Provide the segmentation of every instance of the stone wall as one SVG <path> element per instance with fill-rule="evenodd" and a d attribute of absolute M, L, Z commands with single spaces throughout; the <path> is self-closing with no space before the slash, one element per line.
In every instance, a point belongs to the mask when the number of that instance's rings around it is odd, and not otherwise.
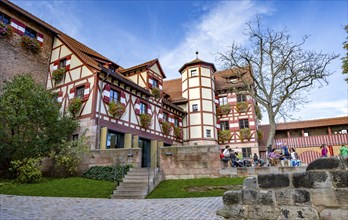
<path fill-rule="evenodd" d="M 228 191 L 224 193 L 223 200 L 224 206 L 217 211 L 217 215 L 223 216 L 227 219 L 347 219 L 348 213 L 348 159 L 330 158 L 320 158 L 308 165 L 306 172 L 292 173 L 267 174 L 259 175 L 256 177 L 250 177 L 244 180 L 243 190 Z"/>
<path fill-rule="evenodd" d="M 220 147 L 217 145 L 212 145 L 210 146 L 193 146 L 167 147 L 163 147 L 159 149 L 160 157 L 160 168 L 162 169 L 165 179 L 188 179 L 208 177 L 220 177 L 219 171 L 221 167 L 221 163 L 219 157 L 219 153 Z"/>

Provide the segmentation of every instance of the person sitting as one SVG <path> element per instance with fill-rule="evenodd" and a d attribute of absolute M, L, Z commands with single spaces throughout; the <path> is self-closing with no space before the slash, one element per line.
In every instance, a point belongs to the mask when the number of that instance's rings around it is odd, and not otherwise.
<path fill-rule="evenodd" d="M 298 155 L 295 150 L 296 149 L 292 148 L 290 150 L 291 158 L 290 162 L 290 166 L 299 166 L 301 161 L 299 159 Z"/>
<path fill-rule="evenodd" d="M 253 165 L 257 167 L 261 166 L 260 165 L 260 162 L 258 157 L 256 153 L 254 153 L 253 160 Z"/>
<path fill-rule="evenodd" d="M 243 162 L 241 153 L 239 156 L 238 152 L 235 152 L 236 160 L 235 159 L 235 164 L 233 164 L 237 167 L 243 167 Z"/>
<path fill-rule="evenodd" d="M 273 148 L 269 154 L 268 156 L 270 161 L 271 166 L 276 166 L 278 164 L 279 158 L 278 154 L 275 153 L 275 148 Z"/>

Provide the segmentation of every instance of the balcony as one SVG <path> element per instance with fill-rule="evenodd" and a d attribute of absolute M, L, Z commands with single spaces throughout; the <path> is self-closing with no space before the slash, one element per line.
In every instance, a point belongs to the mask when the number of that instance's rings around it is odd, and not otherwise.
<path fill-rule="evenodd" d="M 276 146 L 280 146 L 284 143 L 286 142 L 288 147 L 296 147 L 294 148 L 303 147 L 314 147 L 319 146 L 323 144 L 334 146 L 345 144 L 348 144 L 348 134 L 334 134 L 330 135 L 322 135 L 316 136 L 298 137 L 282 138 L 274 139 L 274 145 Z"/>

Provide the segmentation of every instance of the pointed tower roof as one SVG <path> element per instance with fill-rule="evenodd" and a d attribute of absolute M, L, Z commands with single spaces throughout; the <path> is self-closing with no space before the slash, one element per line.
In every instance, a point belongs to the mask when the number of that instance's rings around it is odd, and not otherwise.
<path fill-rule="evenodd" d="M 196 57 L 197 55 L 196 59 L 195 59 L 190 62 L 184 64 L 179 70 L 180 74 L 182 71 L 182 69 L 183 71 L 186 67 L 195 65 L 200 64 L 208 65 L 212 67 L 215 72 L 216 70 L 215 65 L 212 63 L 208 63 L 210 62 L 203 61 L 198 58 L 198 52 L 196 52 Z"/>

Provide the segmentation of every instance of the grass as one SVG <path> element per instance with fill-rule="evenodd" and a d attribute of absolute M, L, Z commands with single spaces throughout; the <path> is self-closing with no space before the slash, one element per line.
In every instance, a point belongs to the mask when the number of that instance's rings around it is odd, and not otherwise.
<path fill-rule="evenodd" d="M 229 178 L 223 177 L 225 178 L 202 178 L 198 179 L 176 180 L 169 180 L 161 182 L 147 197 L 148 198 L 185 198 L 200 197 L 204 197 L 223 196 L 224 192 L 229 190 L 228 187 L 237 188 L 242 186 L 244 178 L 240 177 L 233 178 Z"/>
<path fill-rule="evenodd" d="M 51 178 L 47 179 L 40 183 L 30 184 L 24 184 L 16 183 L 12 181 L 8 181 L 0 180 L 0 194 L 20 195 L 25 196 L 37 196 L 60 197 L 70 197 L 93 198 L 109 198 L 114 188 L 114 182 L 101 181 L 78 177 L 69 178 L 55 179 Z"/>

